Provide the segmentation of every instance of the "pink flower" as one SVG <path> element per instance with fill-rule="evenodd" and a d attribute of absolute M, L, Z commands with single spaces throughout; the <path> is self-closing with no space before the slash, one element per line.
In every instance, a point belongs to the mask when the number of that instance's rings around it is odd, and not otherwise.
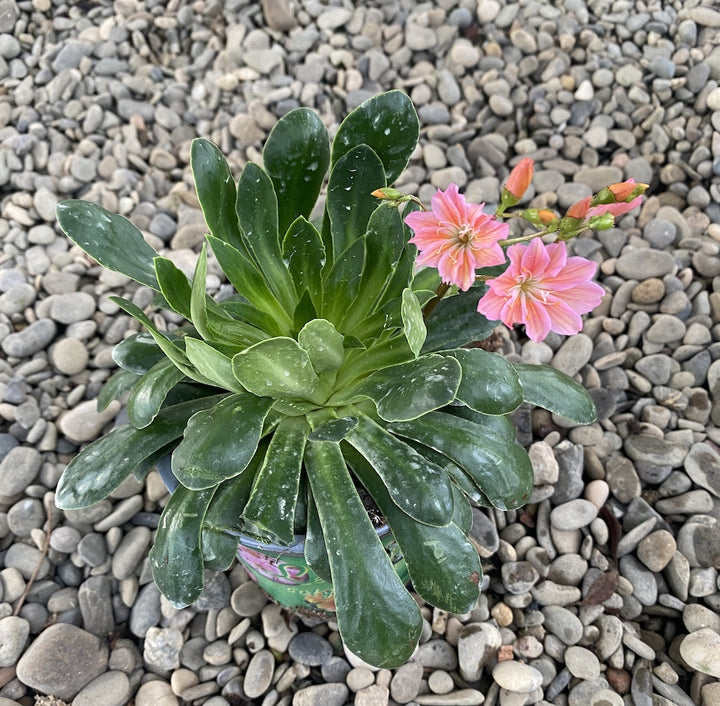
<path fill-rule="evenodd" d="M 509 229 L 507 224 L 499 222 L 482 211 L 483 204 L 468 204 L 463 196 L 459 194 L 457 185 L 451 183 L 445 191 L 438 190 L 432 198 L 432 210 L 427 212 L 413 212 L 404 219 L 416 234 L 410 240 L 419 250 L 416 264 L 436 267 L 443 281 L 456 285 L 466 291 L 475 282 L 475 269 L 505 263 L 505 257 L 502 249 L 497 243 L 507 237 Z"/>
<path fill-rule="evenodd" d="M 526 156 L 513 168 L 504 187 L 515 199 L 520 200 L 531 183 L 534 167 L 534 161 Z"/>
<path fill-rule="evenodd" d="M 604 215 L 606 213 L 610 213 L 612 216 L 617 217 L 629 212 L 641 204 L 643 196 L 639 195 L 629 202 L 619 202 L 608 204 L 602 204 L 589 208 L 585 217 L 587 221 L 590 218 Z"/>
<path fill-rule="evenodd" d="M 478 311 L 489 319 L 500 320 L 509 327 L 517 323 L 525 324 L 528 337 L 535 341 L 542 341 L 551 330 L 564 335 L 576 334 L 582 327 L 581 314 L 589 312 L 599 304 L 604 294 L 603 288 L 591 280 L 595 273 L 596 264 L 581 257 L 567 257 L 566 244 L 562 242 L 545 245 L 537 237 L 528 245 L 513 245 L 508 248 L 509 266 L 505 272 L 498 277 L 488 281 L 489 289 L 478 303 Z"/>

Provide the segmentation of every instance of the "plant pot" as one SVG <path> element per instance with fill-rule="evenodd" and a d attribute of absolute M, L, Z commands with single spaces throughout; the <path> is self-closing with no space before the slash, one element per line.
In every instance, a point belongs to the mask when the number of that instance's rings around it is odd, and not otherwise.
<path fill-rule="evenodd" d="M 232 533 L 238 540 L 237 557 L 250 576 L 275 602 L 296 611 L 322 615 L 335 614 L 335 605 L 333 587 L 331 583 L 318 576 L 307 564 L 304 554 L 305 535 L 296 535 L 294 543 L 288 547 L 270 543 L 264 543 L 241 533 Z M 384 524 L 377 532 L 396 571 L 403 582 L 407 583 L 409 579 L 407 568 L 394 538 L 388 526 Z M 180 483 L 172 472 L 170 456 L 166 456 L 157 463 L 157 469 L 169 492 L 173 492 Z"/>

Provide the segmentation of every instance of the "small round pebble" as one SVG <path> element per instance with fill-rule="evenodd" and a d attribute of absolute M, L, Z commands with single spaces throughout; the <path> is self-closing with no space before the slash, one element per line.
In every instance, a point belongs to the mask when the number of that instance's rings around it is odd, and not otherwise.
<path fill-rule="evenodd" d="M 333 650 L 331 644 L 323 637 L 313 632 L 300 632 L 291 640 L 288 646 L 290 657 L 299 663 L 314 667 L 323 665 L 332 656 Z"/>
<path fill-rule="evenodd" d="M 518 693 L 529 694 L 541 686 L 543 679 L 541 672 L 529 665 L 512 660 L 499 662 L 493 669 L 492 674 L 494 680 L 500 687 L 512 692 Z"/>

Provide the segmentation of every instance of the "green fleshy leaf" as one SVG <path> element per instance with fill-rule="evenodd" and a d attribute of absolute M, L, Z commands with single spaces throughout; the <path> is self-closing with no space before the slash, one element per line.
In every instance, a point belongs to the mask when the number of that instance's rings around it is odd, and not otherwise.
<path fill-rule="evenodd" d="M 379 416 L 386 421 L 410 420 L 446 405 L 454 400 L 461 378 L 461 369 L 458 362 L 448 357 L 444 358 L 431 354 L 415 360 L 383 368 L 370 375 L 356 390 L 358 394 L 366 396 L 375 402 Z"/>
<path fill-rule="evenodd" d="M 211 298 L 207 296 L 206 303 L 207 318 L 206 325 L 209 339 L 229 353 L 233 354 L 244 348 L 269 338 L 270 334 L 258 327 L 232 317 L 225 309 Z"/>
<path fill-rule="evenodd" d="M 162 351 L 185 375 L 198 382 L 205 384 L 213 385 L 214 383 L 198 373 L 190 363 L 184 351 L 165 334 L 157 329 L 147 315 L 133 303 L 121 297 L 113 296 L 108 298 L 115 303 L 122 309 L 142 323 L 148 330 L 157 345 Z"/>
<path fill-rule="evenodd" d="M 331 323 L 324 319 L 314 319 L 306 324 L 298 334 L 298 343 L 308 354 L 316 373 L 337 370 L 342 364 L 344 360 L 344 354 L 343 337 Z"/>
<path fill-rule="evenodd" d="M 393 90 L 371 98 L 363 103 L 347 116 L 338 129 L 332 148 L 332 163 L 334 164 L 353 147 L 363 143 L 370 146 L 380 157 L 387 175 L 387 183 L 392 184 L 404 170 L 419 138 L 419 122 L 414 106 L 408 96 L 400 91 Z"/>
<path fill-rule="evenodd" d="M 208 327 L 208 320 L 206 300 L 207 296 L 206 289 L 207 265 L 207 250 L 204 242 L 195 267 L 191 291 L 190 303 L 191 319 L 196 329 L 203 339 L 212 339 L 212 334 Z"/>
<path fill-rule="evenodd" d="M 407 287 L 402 294 L 401 316 L 402 316 L 404 334 L 412 351 L 417 358 L 425 340 L 427 333 L 423 318 L 423 314 L 421 305 L 415 293 Z"/>
<path fill-rule="evenodd" d="M 311 296 L 308 290 L 305 290 L 300 298 L 296 307 L 293 313 L 293 326 L 295 330 L 300 330 L 310 321 L 317 318 L 318 314 L 313 304 Z"/>
<path fill-rule="evenodd" d="M 450 479 L 443 470 L 418 453 L 411 447 L 365 416 L 359 415 L 357 426 L 348 433 L 346 439 L 372 466 L 383 481 L 395 504 L 415 520 L 438 527 L 446 525 L 451 520 L 453 509 L 453 499 Z"/>
<path fill-rule="evenodd" d="M 283 241 L 283 257 L 288 263 L 288 267 L 293 279 L 297 292 L 308 292 L 316 312 L 322 308 L 322 271 L 326 258 L 325 250 L 321 236 L 315 227 L 305 219 L 299 218 L 290 225 Z"/>
<path fill-rule="evenodd" d="M 332 419 L 314 428 L 308 437 L 311 441 L 342 441 L 357 425 L 358 421 L 358 417 L 344 417 Z"/>
<path fill-rule="evenodd" d="M 432 412 L 418 419 L 406 422 L 393 423 L 387 427 L 392 433 L 413 439 L 440 452 L 459 465 L 487 497 L 494 506 L 504 510 L 518 507 L 528 500 L 533 485 L 533 472 L 526 450 L 514 441 L 514 436 L 502 436 L 494 432 L 494 421 L 485 426 L 442 412 Z M 503 417 L 487 417 L 488 420 L 497 420 Z"/>
<path fill-rule="evenodd" d="M 287 321 L 287 316 L 283 314 L 282 323 L 278 321 L 272 316 L 256 308 L 252 304 L 242 301 L 229 300 L 225 299 L 219 302 L 219 308 L 215 311 L 224 313 L 216 318 L 225 321 L 227 317 L 248 325 L 259 331 L 265 332 L 268 337 L 287 335 L 290 331 Z M 256 342 L 263 339 L 256 334 Z M 209 325 L 213 329 L 213 321 L 209 320 Z"/>
<path fill-rule="evenodd" d="M 243 472 L 253 458 L 263 431 L 263 423 L 272 405 L 272 399 L 245 393 L 238 393 L 227 396 L 213 407 L 194 414 L 188 421 L 182 441 L 172 455 L 172 471 L 186 488 L 198 490 L 214 486 Z"/>
<path fill-rule="evenodd" d="M 452 521 L 444 527 L 433 527 L 414 520 L 404 512 L 394 503 L 383 482 L 370 464 L 358 454 L 344 452 L 353 470 L 375 501 L 390 526 L 407 566 L 414 589 L 424 599 L 440 609 L 456 613 L 470 612 L 478 599 L 479 583 L 482 573 L 477 552 L 467 538 Z"/>
<path fill-rule="evenodd" d="M 232 362 L 234 375 L 244 388 L 258 396 L 267 395 L 284 400 L 307 400 L 315 402 L 314 398 L 320 387 L 320 380 L 314 370 L 309 355 L 294 339 L 281 337 L 266 340 L 250 347 L 234 356 Z"/>
<path fill-rule="evenodd" d="M 168 502 L 162 514 L 149 559 L 154 581 L 160 590 L 174 607 L 180 608 L 191 604 L 198 598 L 203 589 L 204 575 L 204 567 L 201 541 L 202 521 L 215 491 L 215 487 L 199 491 L 189 490 L 179 485 Z"/>
<path fill-rule="evenodd" d="M 228 280 L 239 294 L 255 307 L 271 316 L 276 320 L 288 325 L 290 319 L 271 291 L 267 281 L 251 259 L 232 246 L 213 236 L 206 237 L 220 265 Z"/>
<path fill-rule="evenodd" d="M 211 396 L 164 408 L 150 426 L 138 430 L 128 424 L 117 428 L 85 447 L 67 466 L 58 484 L 55 501 L 59 509 L 78 509 L 90 506 L 106 497 L 114 490 L 146 459 L 182 435 L 189 417 L 196 412 L 219 402 L 223 396 Z"/>
<path fill-rule="evenodd" d="M 329 179 L 327 198 L 327 210 L 329 217 L 332 242 L 332 254 L 335 259 L 366 232 L 369 218 L 379 204 L 378 200 L 370 194 L 375 190 L 385 186 L 385 174 L 382 163 L 372 149 L 366 145 L 360 144 L 339 158 L 332 170 Z"/>
<path fill-rule="evenodd" d="M 394 569 L 359 498 L 338 445 L 332 442 L 308 442 L 306 454 L 306 468 L 326 544 L 337 610 L 338 628 L 343 641 L 354 654 L 373 665 L 386 668 L 396 667 L 406 662 L 414 651 L 421 633 L 422 617 L 417 605 L 406 590 Z"/>
<path fill-rule="evenodd" d="M 291 311 L 296 301 L 295 291 L 290 274 L 282 258 L 279 236 L 278 206 L 272 180 L 262 168 L 250 161 L 244 168 L 238 184 L 236 208 L 239 222 L 244 235 L 244 240 L 273 293 L 286 311 Z"/>
<path fill-rule="evenodd" d="M 190 362 L 199 373 L 219 386 L 228 390 L 238 392 L 243 391 L 242 387 L 235 378 L 232 372 L 232 363 L 231 359 L 206 342 L 187 336 L 184 340 L 186 354 Z"/>
<path fill-rule="evenodd" d="M 404 238 L 401 215 L 398 210 L 382 202 L 373 212 L 369 220 L 366 235 L 365 260 L 358 293 L 351 309 L 345 317 L 344 326 L 347 330 L 352 330 L 367 320 L 368 315 L 382 296 L 384 289 L 403 250 Z"/>
<path fill-rule="evenodd" d="M 170 390 L 186 377 L 169 359 L 163 359 L 137 381 L 134 385 L 127 404 L 128 417 L 132 425 L 138 429 L 146 427 L 153 421 L 159 412 Z"/>
<path fill-rule="evenodd" d="M 308 502 L 307 525 L 304 549 L 304 553 L 305 559 L 309 567 L 321 578 L 331 583 L 332 579 L 327 551 L 317 510 L 312 495 L 308 493 Z"/>
<path fill-rule="evenodd" d="M 482 285 L 441 300 L 434 310 L 426 320 L 427 336 L 422 353 L 460 347 L 472 342 L 483 340 L 491 334 L 499 322 L 490 322 L 476 310 L 480 298 L 486 290 L 486 286 Z"/>
<path fill-rule="evenodd" d="M 365 242 L 363 237 L 349 244 L 347 248 L 337 256 L 332 266 L 325 276 L 323 283 L 323 316 L 343 327 L 343 323 L 353 304 L 358 294 L 365 255 Z"/>
<path fill-rule="evenodd" d="M 291 111 L 278 120 L 270 133 L 263 149 L 263 164 L 273 183 L 278 202 L 280 233 L 284 232 L 298 216 L 308 218 L 320 192 L 330 159 L 329 135 L 319 116 L 314 111 L 303 107 Z"/>
<path fill-rule="evenodd" d="M 247 248 L 243 242 L 235 209 L 236 199 L 236 186 L 228 165 L 221 151 L 211 142 L 202 138 L 196 138 L 191 145 L 191 166 L 199 202 L 207 225 L 211 234 L 215 237 L 231 245 L 247 256 Z"/>
<path fill-rule="evenodd" d="M 512 365 L 499 355 L 476 348 L 472 349 L 459 349 L 446 353 L 460 362 L 462 370 L 462 378 L 457 393 L 457 399 L 476 411 L 492 415 L 502 415 L 514 411 L 523 401 L 522 390 L 518 377 Z"/>
<path fill-rule="evenodd" d="M 262 461 L 262 454 L 259 449 L 242 475 L 225 481 L 218 487 L 204 518 L 202 538 L 203 555 L 207 568 L 217 571 L 224 571 L 230 567 L 236 557 L 238 545 L 237 534 L 242 527 L 241 514 L 248 500 L 256 471 Z"/>
<path fill-rule="evenodd" d="M 143 375 L 157 363 L 165 358 L 165 354 L 159 347 L 150 333 L 138 333 L 130 336 L 121 341 L 113 348 L 112 357 L 117 365 L 129 372 L 139 375 Z"/>
<path fill-rule="evenodd" d="M 255 528 L 267 535 L 269 540 L 290 546 L 294 540 L 294 524 L 304 450 L 307 437 L 307 422 L 298 418 L 287 418 L 281 420 L 272 437 L 262 465 L 256 476 L 251 495 L 243 513 L 243 518 Z"/>
<path fill-rule="evenodd" d="M 58 204 L 56 211 L 59 225 L 67 237 L 107 269 L 121 273 L 157 291 L 159 287 L 152 261 L 158 254 L 144 239 L 141 232 L 127 219 L 119 215 L 114 214 L 95 204 L 80 200 L 67 200 Z"/>
<path fill-rule="evenodd" d="M 163 257 L 155 257 L 154 262 L 154 267 L 161 292 L 168 306 L 186 319 L 191 319 L 190 301 L 191 297 L 191 286 L 186 275 L 170 260 Z"/>
<path fill-rule="evenodd" d="M 97 411 L 101 412 L 109 406 L 110 402 L 119 397 L 131 388 L 137 381 L 139 376 L 137 374 L 127 370 L 120 370 L 113 375 L 103 386 L 98 396 L 97 403 Z"/>
<path fill-rule="evenodd" d="M 514 364 L 522 387 L 524 400 L 581 424 L 589 424 L 597 419 L 597 411 L 594 403 L 588 392 L 580 384 L 564 373 L 547 365 Z"/>

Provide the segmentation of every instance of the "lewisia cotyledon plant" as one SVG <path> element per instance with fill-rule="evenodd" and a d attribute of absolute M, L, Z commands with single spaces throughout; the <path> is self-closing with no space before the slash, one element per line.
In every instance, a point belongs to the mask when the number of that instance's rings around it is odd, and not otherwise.
<path fill-rule="evenodd" d="M 104 266 L 123 273 L 155 291 L 155 303 L 183 317 L 185 324 L 164 330 L 130 300 L 112 297 L 119 307 L 142 323 L 148 332 L 129 336 L 112 353 L 121 370 L 107 382 L 98 399 L 99 408 L 126 394 L 129 421 L 83 449 L 67 467 L 56 490 L 60 509 L 84 508 L 108 496 L 132 473 L 140 479 L 168 454 L 180 484 L 163 511 L 149 558 L 155 581 L 167 598 L 179 607 L 193 603 L 203 589 L 204 568 L 225 570 L 235 558 L 238 532 L 286 547 L 305 534 L 305 560 L 317 575 L 333 582 L 340 634 L 351 651 L 376 666 L 396 666 L 410 658 L 423 628 L 419 606 L 396 574 L 357 490 L 362 487 L 375 500 L 405 560 L 414 591 L 433 605 L 456 614 L 470 610 L 477 600 L 482 566 L 469 536 L 472 504 L 514 509 L 530 497 L 533 473 L 526 451 L 516 442 L 510 415 L 524 400 L 585 424 L 595 419 L 595 407 L 582 385 L 550 367 L 510 363 L 498 355 L 465 345 L 489 336 L 496 324 L 480 311 L 509 324 L 524 323 L 533 338 L 553 329 L 569 334 L 580 327 L 579 315 L 595 306 L 601 291 L 589 282 L 590 266 L 565 257 L 563 241 L 584 229 L 609 225 L 617 211 L 629 207 L 641 186 L 615 185 L 563 216 L 528 208 L 516 214 L 558 240 L 555 246 L 509 238 L 507 225 L 461 198 L 455 186 L 437 194 L 428 213 L 416 199 L 391 188 L 418 143 L 419 127 L 414 107 L 404 93 L 393 91 L 366 101 L 342 122 L 331 146 L 326 128 L 314 112 L 301 107 L 280 119 L 265 142 L 262 166 L 248 162 L 236 183 L 220 150 L 203 138 L 191 143 L 191 166 L 208 233 L 191 279 L 151 247 L 129 221 L 86 201 L 65 201 L 57 207 L 60 226 L 71 239 Z M 508 179 L 497 217 L 515 205 L 531 178 L 526 160 Z M 235 292 L 218 300 L 206 293 L 206 274 L 212 256 Z M 325 204 L 318 219 L 309 219 L 328 174 Z"/>

